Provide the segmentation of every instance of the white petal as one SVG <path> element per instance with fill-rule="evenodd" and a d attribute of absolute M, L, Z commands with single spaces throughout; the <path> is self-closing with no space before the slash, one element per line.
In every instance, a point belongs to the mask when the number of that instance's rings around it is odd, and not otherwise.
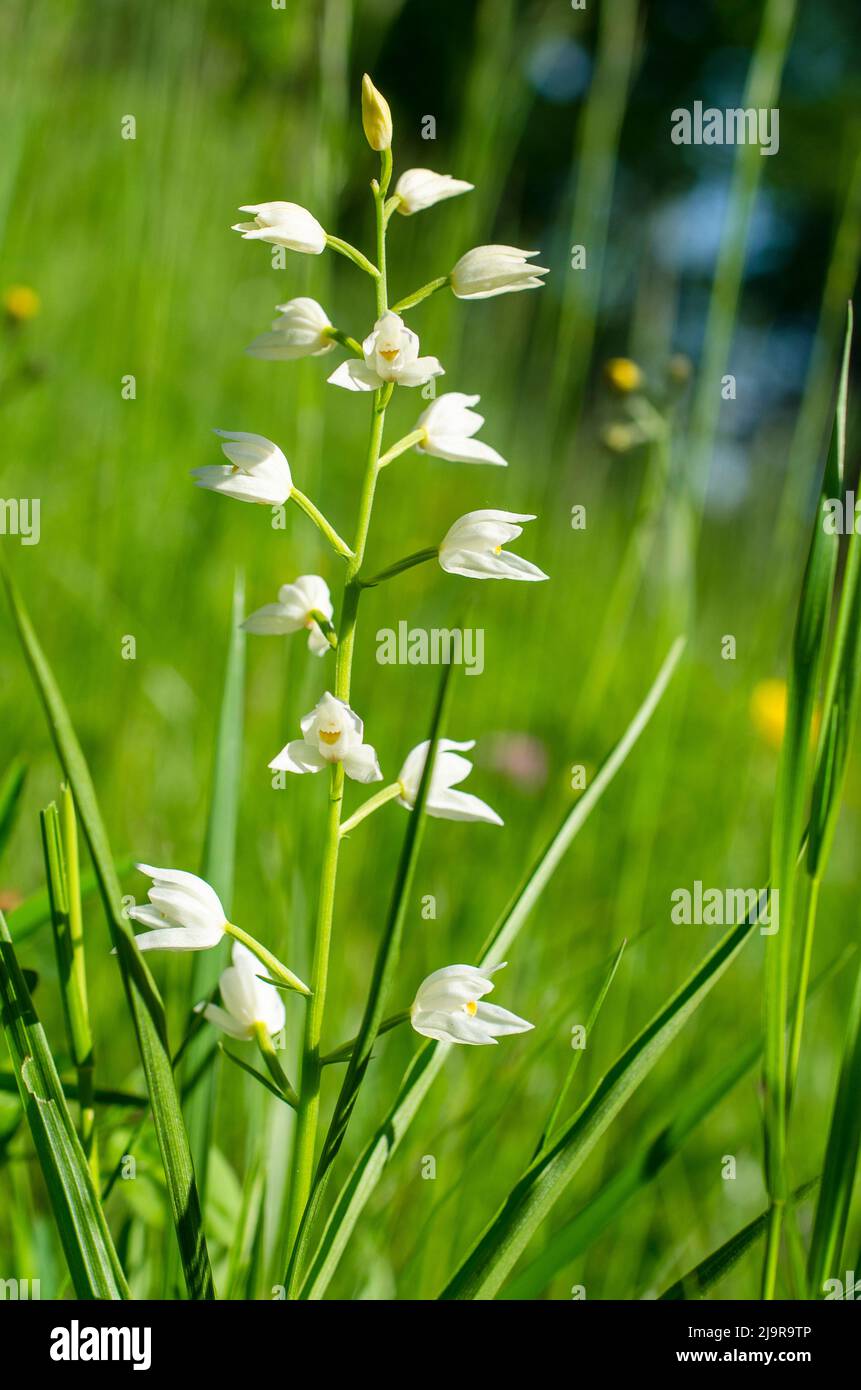
<path fill-rule="evenodd" d="M 213 933 L 197 928 L 170 927 L 156 930 L 135 937 L 135 941 L 140 951 L 163 950 L 180 952 L 194 950 L 207 949 L 217 944 L 221 936 L 213 937 Z"/>
<path fill-rule="evenodd" d="M 253 1029 L 238 1022 L 225 1010 L 219 1006 L 209 1002 L 202 1011 L 203 1017 L 226 1034 L 240 1040 L 249 1040 L 253 1035 Z"/>
<path fill-rule="evenodd" d="M 294 773 L 316 773 L 326 766 L 326 762 L 316 748 L 307 743 L 304 739 L 290 741 L 268 765 L 269 769 L 288 771 Z"/>
<path fill-rule="evenodd" d="M 501 826 L 505 823 L 498 814 L 484 802 L 474 795 L 456 790 L 447 789 L 440 792 L 427 806 L 428 814 L 433 817 L 464 822 L 482 822 Z"/>
<path fill-rule="evenodd" d="M 354 358 L 343 361 L 328 378 L 328 383 L 333 384 L 354 392 L 366 392 L 376 390 L 384 384 L 381 378 L 363 362 Z"/>
<path fill-rule="evenodd" d="M 251 614 L 241 625 L 242 629 L 252 634 L 265 635 L 281 635 L 293 633 L 304 626 L 304 622 L 285 613 L 284 605 L 279 602 L 265 605 Z"/>
<path fill-rule="evenodd" d="M 427 356 L 418 358 L 397 370 L 396 380 L 401 386 L 412 387 L 424 384 L 433 377 L 444 375 L 444 369 L 436 357 Z"/>
<path fill-rule="evenodd" d="M 343 759 L 344 769 L 347 776 L 362 783 L 368 783 L 381 780 L 383 775 L 378 762 L 375 751 L 370 745 L 363 744 L 346 752 Z"/>

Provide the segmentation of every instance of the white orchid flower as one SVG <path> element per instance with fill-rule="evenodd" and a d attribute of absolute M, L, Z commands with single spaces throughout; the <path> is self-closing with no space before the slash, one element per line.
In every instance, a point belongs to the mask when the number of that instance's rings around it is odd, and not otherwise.
<path fill-rule="evenodd" d="M 436 357 L 419 357 L 419 337 L 405 326 L 399 315 L 388 311 L 377 321 L 373 331 L 362 343 L 364 361 L 353 358 L 342 363 L 327 380 L 331 383 L 352 391 L 366 392 L 376 390 L 389 382 L 412 387 L 422 385 L 432 378 L 444 374 L 444 370 Z"/>
<path fill-rule="evenodd" d="M 320 224 L 307 209 L 295 203 L 282 201 L 272 201 L 254 205 L 243 205 L 239 211 L 253 214 L 254 220 L 233 225 L 232 229 L 241 233 L 243 239 L 256 239 L 302 253 L 319 254 L 326 248 L 326 233 Z"/>
<path fill-rule="evenodd" d="M 461 257 L 451 272 L 450 281 L 454 294 L 461 299 L 481 299 L 542 286 L 544 282 L 539 277 L 547 273 L 547 268 L 530 265 L 529 260 L 540 253 L 502 245 L 491 245 L 474 248 Z"/>
<path fill-rule="evenodd" d="M 424 431 L 424 439 L 416 445 L 417 451 L 447 460 L 507 466 L 507 461 L 494 449 L 473 437 L 484 424 L 484 418 L 472 409 L 480 400 L 479 395 L 468 395 L 458 392 L 449 392 L 436 398 L 418 419 L 417 429 Z"/>
<path fill-rule="evenodd" d="M 503 821 L 496 812 L 476 796 L 455 789 L 457 783 L 462 782 L 472 770 L 472 763 L 458 753 L 471 750 L 476 741 L 458 742 L 440 738 L 424 808 L 430 816 L 457 821 L 482 822 L 503 826 Z M 431 741 L 427 740 L 414 748 L 406 758 L 398 779 L 401 791 L 399 804 L 409 809 L 414 808 Z"/>
<path fill-rule="evenodd" d="M 259 335 L 245 350 L 247 354 L 266 360 L 294 360 L 307 356 L 322 355 L 332 350 L 336 344 L 329 332 L 332 326 L 329 318 L 322 306 L 313 298 L 300 297 L 277 306 L 280 316 L 272 322 L 272 331 Z"/>
<path fill-rule="evenodd" d="M 222 444 L 223 453 L 230 461 L 229 465 L 199 467 L 191 472 L 197 486 L 240 500 L 270 506 L 283 505 L 291 496 L 293 485 L 289 463 L 280 448 L 265 437 L 251 433 L 214 430 L 226 442 Z"/>
<path fill-rule="evenodd" d="M 189 872 L 154 867 L 140 863 L 135 867 L 154 881 L 148 893 L 149 905 L 130 908 L 127 916 L 153 929 L 134 938 L 140 950 L 158 950 L 181 951 L 208 949 L 221 941 L 227 925 L 226 915 L 217 893 L 206 881 Z"/>
<path fill-rule="evenodd" d="M 399 201 L 396 205 L 397 210 L 404 215 L 411 215 L 444 200 L 473 190 L 474 186 L 468 182 L 456 179 L 448 175 L 441 175 L 423 167 L 406 170 L 398 179 L 394 192 Z"/>
<path fill-rule="evenodd" d="M 547 580 L 548 576 L 536 566 L 513 553 L 503 549 L 503 545 L 519 536 L 523 530 L 519 523 L 536 519 L 533 515 L 512 513 L 500 510 L 486 509 L 465 514 L 454 523 L 439 546 L 439 563 L 446 572 L 478 579 L 507 579 L 527 581 Z"/>
<path fill-rule="evenodd" d="M 232 964 L 220 974 L 219 987 L 223 1007 L 213 1003 L 201 1004 L 195 1007 L 211 1023 L 229 1036 L 241 1040 L 251 1040 L 256 1036 L 259 1026 L 263 1027 L 269 1037 L 273 1037 L 283 1030 L 286 1019 L 286 1010 L 281 992 L 272 984 L 268 984 L 261 976 L 270 977 L 249 949 L 236 940 L 232 948 Z"/>
<path fill-rule="evenodd" d="M 330 764 L 342 761 L 346 775 L 354 780 L 365 783 L 381 780 L 382 774 L 374 748 L 363 743 L 363 722 L 346 703 L 326 692 L 314 708 L 301 720 L 302 738 L 290 742 L 269 764 L 270 769 L 301 773 L 315 773 Z"/>
<path fill-rule="evenodd" d="M 483 974 L 478 968 L 465 965 L 452 965 L 431 973 L 420 986 L 410 1012 L 412 1027 L 420 1034 L 440 1041 L 477 1045 L 495 1044 L 497 1037 L 531 1030 L 534 1025 L 501 1007 L 479 1002 L 495 986 L 489 977 L 504 967 L 504 962 Z"/>
<path fill-rule="evenodd" d="M 308 647 L 314 655 L 323 656 L 330 648 L 330 644 L 319 625 L 318 616 L 322 616 L 327 622 L 331 622 L 334 612 L 328 585 L 319 575 L 304 575 L 278 589 L 278 602 L 265 605 L 250 615 L 241 625 L 244 630 L 253 634 L 272 635 L 291 634 L 305 628 L 309 630 Z"/>

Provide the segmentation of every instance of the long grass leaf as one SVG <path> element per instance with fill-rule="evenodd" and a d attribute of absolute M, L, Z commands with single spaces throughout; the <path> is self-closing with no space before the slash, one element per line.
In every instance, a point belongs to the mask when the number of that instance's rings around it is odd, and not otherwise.
<path fill-rule="evenodd" d="M 8 768 L 0 785 L 0 857 L 2 857 L 15 825 L 27 771 L 26 766 L 21 759 L 15 759 Z"/>
<path fill-rule="evenodd" d="M 201 1209 L 186 1130 L 172 1069 L 163 1004 L 150 971 L 133 941 L 133 933 L 121 910 L 121 892 L 89 770 L 61 694 L 20 597 L 7 571 L 3 573 L 12 612 L 32 675 L 42 701 L 57 753 L 73 792 L 99 882 L 101 894 L 132 1017 L 144 1071 L 188 1293 L 191 1298 L 214 1298 L 211 1269 L 202 1223 Z"/>
<path fill-rule="evenodd" d="M 810 1292 L 819 1297 L 824 1279 L 838 1276 L 857 1167 L 861 1134 L 861 975 L 859 967 L 847 1028 L 841 1068 L 832 1111 L 822 1179 L 809 1255 L 808 1273 Z"/>
<path fill-rule="evenodd" d="M 734 928 L 635 1039 L 598 1084 L 587 1103 L 562 1132 L 556 1143 L 533 1163 L 513 1189 L 441 1295 L 442 1299 L 492 1299 L 540 1224 L 627 1101 L 663 1055 L 708 993 L 729 967 L 754 930 L 754 919 Z"/>
<path fill-rule="evenodd" d="M 201 874 L 215 888 L 227 914 L 231 911 L 235 863 L 243 745 L 246 637 L 241 625 L 244 616 L 245 588 L 243 574 L 238 571 L 234 579 L 227 658 L 217 733 L 207 829 Z M 186 1106 L 186 1122 L 201 1194 L 205 1197 L 218 1072 L 217 1066 L 210 1069 Z M 212 993 L 225 963 L 226 943 L 211 951 L 193 953 L 189 1008 Z M 183 1077 L 193 1074 L 209 1046 L 205 1037 L 200 1036 L 191 1043 L 183 1067 Z"/>
<path fill-rule="evenodd" d="M 723 1279 L 756 1242 L 765 1234 L 769 1224 L 769 1211 L 767 1210 L 749 1223 L 663 1293 L 658 1301 L 702 1299 L 719 1282 Z M 815 1189 L 820 1179 L 814 1179 L 797 1189 L 790 1197 L 790 1204 L 794 1207 L 801 1204 Z"/>
<path fill-rule="evenodd" d="M 27 939 L 51 921 L 51 911 L 50 896 L 46 888 L 36 890 L 8 914 L 7 925 L 13 940 L 17 945 Z M 93 870 L 81 874 L 80 892 L 83 902 L 99 890 L 99 878 Z M 128 873 L 133 866 L 133 858 L 129 856 L 115 862 L 115 872 L 118 879 Z"/>
<path fill-rule="evenodd" d="M 63 1092 L 44 1031 L 36 1013 L 4 919 L 0 913 L 0 1003 L 3 1028 L 11 1057 L 21 1102 L 28 1121 L 75 1292 L 80 1299 L 128 1299 L 128 1287 Z"/>
<path fill-rule="evenodd" d="M 533 1159 L 540 1154 L 554 1135 L 567 1096 L 583 1055 L 584 1047 L 574 1049 L 563 1081 L 533 1154 Z M 588 1017 L 585 1032 L 586 1044 L 590 1043 L 592 1032 L 618 969 L 628 941 L 624 940 L 614 956 Z"/>
<path fill-rule="evenodd" d="M 540 1297 L 557 1274 L 587 1250 L 600 1235 L 618 1218 L 625 1207 L 678 1154 L 689 1137 L 708 1115 L 712 1113 L 761 1059 L 763 1043 L 761 1036 L 744 1047 L 711 1077 L 704 1081 L 699 1075 L 678 1097 L 673 1115 L 600 1189 L 576 1214 L 573 1219 L 552 1237 L 536 1259 L 510 1281 L 500 1293 L 501 1299 L 532 1300 Z M 857 949 L 850 946 L 820 972 L 810 989 L 810 999 L 846 965 Z"/>

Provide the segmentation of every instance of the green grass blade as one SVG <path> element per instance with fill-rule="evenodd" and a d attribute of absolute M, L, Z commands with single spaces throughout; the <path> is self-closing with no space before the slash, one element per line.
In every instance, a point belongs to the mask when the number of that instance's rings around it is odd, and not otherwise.
<path fill-rule="evenodd" d="M 62 697 L 18 592 L 4 569 L 4 576 L 12 612 L 32 675 L 44 707 L 56 750 L 75 798 L 97 876 L 110 931 L 131 1012 L 144 1071 L 188 1293 L 191 1298 L 214 1298 L 211 1269 L 203 1230 L 200 1204 L 188 1140 L 172 1069 L 163 1004 L 150 971 L 134 943 L 132 930 L 121 910 L 121 892 L 89 770 Z"/>
<path fill-rule="evenodd" d="M 573 1220 L 554 1235 L 540 1255 L 506 1286 L 499 1296 L 510 1300 L 530 1300 L 538 1298 L 557 1274 L 585 1251 L 619 1215 L 629 1201 L 673 1158 L 696 1127 L 730 1092 L 761 1057 L 761 1043 L 758 1039 L 704 1085 L 700 1078 L 684 1093 L 674 1117 L 620 1169 L 575 1216 Z"/>
<path fill-rule="evenodd" d="M 0 857 L 2 857 L 15 825 L 27 772 L 26 766 L 21 759 L 15 759 L 8 768 L 0 787 Z"/>
<path fill-rule="evenodd" d="M 50 896 L 46 888 L 38 890 L 29 896 L 8 914 L 7 923 L 12 938 L 17 946 L 51 921 L 51 911 Z M 99 890 L 99 880 L 95 872 L 91 870 L 81 875 L 80 886 L 81 897 L 84 901 Z M 134 864 L 133 857 L 129 856 L 115 862 L 115 872 L 118 879 L 130 871 Z"/>
<path fill-rule="evenodd" d="M 733 928 L 638 1036 L 597 1085 L 586 1105 L 565 1128 L 556 1142 L 531 1165 L 509 1195 L 441 1294 L 444 1300 L 492 1299 L 540 1224 L 632 1094 L 658 1062 L 705 997 L 728 968 L 754 930 L 753 920 Z"/>
<path fill-rule="evenodd" d="M 660 1295 L 660 1301 L 702 1299 L 723 1279 L 756 1242 L 767 1232 L 770 1212 L 766 1210 Z M 802 1203 L 815 1189 L 819 1181 L 818 1177 L 800 1187 L 789 1197 L 790 1204 L 795 1207 Z"/>
<path fill-rule="evenodd" d="M 600 1189 L 548 1243 L 535 1260 L 509 1282 L 500 1293 L 500 1298 L 520 1301 L 538 1299 L 556 1275 L 585 1251 L 619 1216 L 629 1202 L 678 1154 L 689 1137 L 708 1115 L 712 1113 L 761 1059 L 763 1043 L 761 1035 L 745 1047 L 707 1081 L 697 1077 L 683 1092 L 672 1116 Z M 848 963 L 857 948 L 851 947 L 843 951 L 818 975 L 809 992 L 810 999 Z"/>
<path fill-rule="evenodd" d="M 484 967 L 495 965 L 504 959 L 510 947 L 574 839 L 629 755 L 657 708 L 677 667 L 685 646 L 685 639 L 681 637 L 674 642 L 643 703 L 620 739 L 603 762 L 590 783 L 571 811 L 567 813 L 554 837 L 537 858 L 531 870 L 493 928 L 482 949 L 480 963 Z"/>
<path fill-rule="evenodd" d="M 229 915 L 232 904 L 243 746 L 246 637 L 241 625 L 245 615 L 245 588 L 243 575 L 238 571 L 234 580 L 227 659 L 218 725 L 209 813 L 201 874 L 215 889 Z M 205 1196 L 218 1071 L 214 1066 L 195 1090 L 185 1109 L 190 1142 L 201 1193 Z M 194 953 L 189 1008 L 211 994 L 227 961 L 228 942 L 217 949 Z M 208 1039 L 202 1034 L 191 1042 L 183 1067 L 183 1077 L 192 1074 L 207 1050 Z"/>
<path fill-rule="evenodd" d="M 93 1091 L 93 1101 L 99 1105 L 132 1108 L 139 1108 L 148 1106 L 147 1096 L 110 1087 L 95 1087 Z M 14 1074 L 0 1070 L 0 1094 L 17 1094 L 17 1084 Z M 80 1101 L 80 1092 L 76 1081 L 67 1079 L 60 1082 L 64 1094 L 67 1100 Z"/>
<path fill-rule="evenodd" d="M 412 812 L 409 817 L 392 893 L 386 925 L 378 949 L 366 1005 L 330 1125 L 324 1141 L 311 1195 L 299 1229 L 286 1280 L 288 1287 L 298 1287 L 315 1215 L 319 1209 L 332 1165 L 342 1144 L 384 1015 L 387 1000 L 398 966 L 404 923 L 426 819 L 425 806 L 433 772 L 441 726 L 446 714 L 451 683 L 452 665 L 445 665 L 440 683 L 429 734 L 429 749 Z"/>
<path fill-rule="evenodd" d="M 542 1152 L 555 1133 L 564 1104 L 585 1049 L 574 1049 L 564 1079 L 533 1154 L 533 1160 Z M 593 1029 L 618 969 L 628 941 L 624 939 L 611 963 L 589 1015 L 585 1030 L 587 1045 L 591 1037 Z"/>
<path fill-rule="evenodd" d="M 819 1296 L 824 1280 L 829 1277 L 843 1277 L 840 1267 L 861 1141 L 861 1035 L 861 967 L 859 967 L 847 1028 L 842 1063 L 833 1106 L 808 1264 L 809 1285 L 812 1296 Z"/>
<path fill-rule="evenodd" d="M 51 899 L 54 941 L 68 1046 L 77 1077 L 80 1102 L 80 1134 L 82 1146 L 92 1169 L 95 1189 L 100 1189 L 97 1151 L 95 1147 L 95 1119 L 92 1094 L 94 1077 L 93 1043 L 89 1015 L 83 945 L 76 829 L 73 803 L 68 788 L 63 788 L 63 828 L 61 832 L 60 816 L 54 803 L 40 813 L 48 886 Z"/>
<path fill-rule="evenodd" d="M 359 1156 L 337 1198 L 301 1288 L 300 1298 L 321 1299 L 336 1269 L 341 1256 L 363 1210 L 446 1059 L 451 1045 L 431 1041 L 422 1045 L 409 1064 L 392 1107 Z M 681 658 L 685 639 L 679 638 L 673 645 L 645 699 L 623 735 L 605 759 L 586 791 L 564 818 L 492 930 L 478 961 L 483 968 L 500 961 L 516 938 L 566 852 L 636 743 L 655 711 Z"/>
<path fill-rule="evenodd" d="M 130 1294 L 62 1089 L 44 1031 L 37 1016 L 4 919 L 0 913 L 0 1003 L 3 1028 L 11 1056 L 21 1102 L 28 1122 L 76 1295 L 82 1299 L 127 1299 Z"/>
<path fill-rule="evenodd" d="M 834 637 L 825 684 L 823 728 L 820 737 L 810 816 L 807 870 L 812 878 L 820 877 L 829 854 L 844 786 L 861 682 L 861 550 L 857 531 L 853 529 L 848 542 L 845 568 Z M 832 440 L 825 487 L 836 487 L 828 496 L 838 496 L 844 477 L 849 368 L 853 330 L 853 310 L 849 304 Z"/>
<path fill-rule="evenodd" d="M 848 322 L 841 388 L 797 612 L 788 682 L 786 724 L 777 775 L 771 842 L 771 885 L 779 904 L 779 931 L 768 937 L 766 947 L 764 1011 L 765 1053 L 764 1059 L 766 1179 L 774 1213 L 765 1255 L 762 1291 L 765 1298 L 774 1297 L 783 1207 L 788 1195 L 786 1165 L 786 1129 L 788 1105 L 789 1054 L 786 1037 L 792 953 L 797 853 L 810 787 L 812 725 L 828 635 L 839 543 L 837 535 L 829 534 L 824 525 L 827 500 L 838 495 L 843 483 L 845 442 L 845 387 L 852 316 Z M 825 828 L 811 826 L 809 843 L 822 847 Z M 825 764 L 832 766 L 833 740 Z M 832 731 L 824 729 L 826 748 Z"/>

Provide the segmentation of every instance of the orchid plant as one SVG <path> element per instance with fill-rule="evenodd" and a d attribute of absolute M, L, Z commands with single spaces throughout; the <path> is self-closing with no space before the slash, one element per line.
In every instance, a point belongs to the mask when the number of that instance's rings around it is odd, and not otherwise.
<path fill-rule="evenodd" d="M 398 778 L 364 803 L 348 820 L 342 814 L 345 777 L 364 783 L 384 780 L 378 759 L 349 701 L 361 591 L 435 557 L 447 573 L 478 579 L 544 580 L 548 577 L 535 565 L 504 548 L 533 517 L 496 510 L 477 511 L 456 519 L 442 540 L 370 577 L 362 569 L 380 471 L 412 448 L 449 460 L 506 467 L 505 458 L 475 437 L 485 421 L 474 410 L 479 396 L 455 392 L 435 396 L 411 433 L 384 447 L 386 412 L 395 389 L 421 387 L 445 374 L 437 357 L 422 354 L 418 336 L 404 321 L 403 313 L 448 286 L 459 299 L 483 298 L 541 286 L 545 270 L 532 264 L 535 253 L 501 245 L 469 250 L 450 271 L 390 305 L 386 262 L 387 233 L 393 213 L 411 215 L 472 189 L 471 183 L 422 168 L 402 172 L 393 190 L 392 121 L 389 105 L 366 74 L 362 86 L 362 121 L 369 145 L 380 155 L 380 175 L 371 182 L 376 224 L 376 261 L 322 227 L 312 213 L 295 203 L 272 201 L 243 207 L 253 219 L 235 225 L 243 237 L 306 254 L 321 254 L 327 247 L 347 258 L 373 283 L 376 321 L 361 341 L 334 325 L 324 307 L 305 296 L 277 305 L 278 319 L 247 348 L 251 356 L 286 361 L 343 350 L 348 354 L 327 378 L 331 385 L 370 396 L 370 435 L 352 544 L 346 544 L 320 510 L 295 488 L 289 463 L 277 445 L 255 434 L 219 430 L 228 464 L 195 470 L 197 484 L 229 497 L 273 507 L 296 501 L 346 564 L 337 631 L 328 585 L 319 575 L 301 576 L 281 588 L 277 601 L 253 612 L 243 625 L 252 633 L 283 634 L 307 629 L 309 650 L 318 657 L 336 647 L 334 683 L 301 720 L 301 734 L 271 760 L 270 769 L 293 773 L 328 773 L 327 815 L 299 1083 L 295 1094 L 285 1079 L 280 1091 L 298 1109 L 288 1237 L 294 1240 L 310 1197 L 317 1140 L 322 1070 L 321 1042 L 325 1018 L 340 844 L 345 834 L 392 799 L 411 812 L 431 746 L 426 740 L 407 756 Z M 435 971 L 419 988 L 412 1009 L 398 1016 L 426 1036 L 467 1044 L 495 1043 L 498 1035 L 523 1031 L 532 1025 L 501 1008 L 480 1002 L 493 983 L 475 968 L 457 964 Z M 255 940 L 244 937 L 234 948 L 234 963 L 221 977 L 222 1006 L 202 1004 L 204 1016 L 232 1037 L 257 1040 L 271 1069 L 271 1034 L 283 1025 L 283 1009 L 262 999 L 278 982 L 304 993 L 304 986 L 279 963 L 263 957 Z M 502 825 L 499 815 L 477 797 L 455 789 L 472 768 L 462 753 L 474 744 L 440 739 L 424 808 L 434 817 Z M 142 945 L 204 948 L 229 930 L 212 890 L 188 888 L 192 876 L 151 870 L 161 875 L 151 896 L 162 911 L 172 906 L 162 882 L 179 882 L 195 911 L 185 926 L 158 929 Z M 271 973 L 257 978 L 248 963 L 256 952 Z M 137 918 L 155 927 L 154 910 L 140 909 Z"/>

